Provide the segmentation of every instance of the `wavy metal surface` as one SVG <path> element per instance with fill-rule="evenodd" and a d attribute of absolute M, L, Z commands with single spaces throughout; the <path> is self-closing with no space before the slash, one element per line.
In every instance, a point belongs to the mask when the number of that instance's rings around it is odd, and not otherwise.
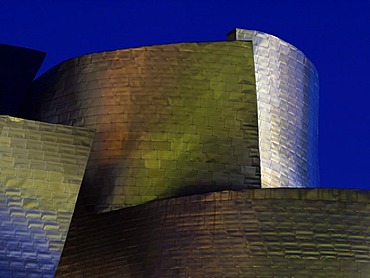
<path fill-rule="evenodd" d="M 370 277 L 370 192 L 357 190 L 285 188 L 217 192 L 155 201 L 142 205 L 81 219 L 77 222 L 72 223 L 71 228 L 57 273 L 56 277 L 308 277 L 354 277 L 358 278 Z"/>
<path fill-rule="evenodd" d="M 261 184 L 263 188 L 274 187 L 317 187 L 319 183 L 318 152 L 318 104 L 319 81 L 317 72 L 314 66 L 301 51 L 292 45 L 272 35 L 256 31 L 241 29 L 235 29 L 227 35 L 229 40 L 253 41 L 256 81 L 259 134 L 259 142 L 261 165 Z"/>
<path fill-rule="evenodd" d="M 0 277 L 53 277 L 60 258 L 71 220 L 92 143 L 94 132 L 90 129 L 48 124 L 0 115 Z"/>
<path fill-rule="evenodd" d="M 30 101 L 36 101 L 31 114 L 35 112 L 37 103 L 41 104 L 39 120 L 95 128 L 97 132 L 81 192 L 81 204 L 90 210 L 100 212 L 144 203 L 157 198 L 170 197 L 227 189 L 260 187 L 256 95 L 252 44 L 248 42 L 214 42 L 210 43 L 185 43 L 145 47 L 90 54 L 64 62 L 36 80 Z"/>

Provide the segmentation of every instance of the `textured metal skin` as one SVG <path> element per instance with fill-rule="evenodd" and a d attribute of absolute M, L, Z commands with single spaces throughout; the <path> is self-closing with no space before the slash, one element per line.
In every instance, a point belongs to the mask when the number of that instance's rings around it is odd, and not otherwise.
<path fill-rule="evenodd" d="M 81 192 L 81 204 L 93 211 L 100 212 L 144 203 L 157 198 L 169 197 L 221 190 L 260 187 L 260 179 L 255 82 L 252 43 L 237 41 L 233 42 L 186 43 L 154 46 L 90 54 L 67 61 L 54 68 L 36 80 L 30 101 L 32 109 L 31 116 L 40 104 L 38 119 L 43 121 L 96 128 L 97 132 Z"/>
<path fill-rule="evenodd" d="M 90 129 L 48 124 L 0 115 L 0 277 L 53 277 L 63 248 L 92 143 L 94 132 Z"/>
<path fill-rule="evenodd" d="M 274 36 L 260 32 L 241 29 L 236 29 L 228 34 L 228 40 L 252 41 L 253 43 L 256 78 L 259 134 L 259 142 L 261 165 L 261 183 L 263 188 L 274 187 L 317 187 L 319 183 L 319 176 L 317 147 L 318 141 L 318 99 L 319 83 L 317 71 L 314 66 L 305 56 L 302 52 L 292 45 Z"/>
<path fill-rule="evenodd" d="M 284 189 L 276 188 L 218 192 L 157 201 L 134 207 L 80 219 L 72 224 L 57 273 L 56 277 L 231 277 L 334 277 L 370 277 L 370 191 L 326 189 Z"/>

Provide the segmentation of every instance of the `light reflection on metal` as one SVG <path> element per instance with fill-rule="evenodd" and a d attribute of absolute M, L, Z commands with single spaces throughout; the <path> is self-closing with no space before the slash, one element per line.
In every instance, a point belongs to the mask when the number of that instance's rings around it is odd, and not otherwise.
<path fill-rule="evenodd" d="M 123 272 L 127 277 L 328 277 L 370 277 L 370 205 L 370 191 L 326 188 L 271 188 L 236 191 L 227 191 L 159 200 L 138 206 L 104 214 L 99 217 L 92 216 L 71 227 L 71 231 L 56 276 L 60 278 L 80 277 L 82 272 L 84 277 L 121 277 Z M 90 242 L 89 249 L 94 251 L 86 255 L 86 242 Z"/>
<path fill-rule="evenodd" d="M 228 36 L 233 42 L 188 43 L 153 46 L 91 54 L 66 61 L 47 72 L 35 82 L 29 103 L 30 115 L 49 122 L 96 128 L 97 132 L 82 189 L 79 205 L 97 213 L 145 203 L 158 198 L 213 192 L 209 194 L 153 202 L 146 207 L 159 205 L 160 222 L 145 211 L 145 206 L 119 211 L 130 214 L 132 229 L 127 227 L 125 222 L 114 221 L 125 228 L 117 233 L 130 232 L 128 236 L 118 237 L 121 243 L 128 239 L 129 253 L 143 242 L 140 236 L 131 236 L 132 231 L 139 231 L 136 220 L 151 219 L 162 229 L 161 221 L 169 221 L 168 231 L 173 232 L 179 219 L 179 212 L 184 213 L 179 228 L 164 246 L 175 244 L 175 253 L 184 249 L 183 239 L 181 249 L 173 239 L 182 232 L 197 236 L 188 243 L 199 253 L 199 248 L 209 253 L 209 243 L 219 235 L 228 251 L 231 246 L 244 254 L 258 250 L 254 248 L 243 250 L 237 247 L 248 245 L 223 240 L 234 238 L 236 230 L 243 226 L 244 235 L 235 237 L 251 242 L 256 234 L 255 228 L 262 234 L 271 228 L 271 221 L 266 218 L 266 211 L 273 216 L 275 231 L 279 223 L 291 233 L 292 216 L 286 224 L 270 213 L 272 199 L 278 199 L 276 208 L 287 207 L 287 200 L 293 212 L 312 201 L 329 203 L 330 199 L 324 199 L 331 194 L 345 194 L 351 200 L 358 197 L 363 201 L 362 193 L 334 193 L 329 190 L 295 191 L 254 190 L 218 193 L 214 191 L 264 187 L 309 187 L 318 185 L 317 152 L 317 125 L 318 79 L 315 68 L 300 51 L 293 46 L 273 36 L 255 31 L 237 29 Z M 53 125 L 4 116 L 0 118 L 0 244 L 0 277 L 35 275 L 52 278 L 61 254 L 92 142 L 93 132 L 87 129 Z M 110 218 L 91 216 L 97 220 L 108 221 L 103 237 L 116 240 L 112 235 Z M 213 239 L 207 243 L 194 232 L 193 223 Z M 25 80 L 31 78 L 44 54 L 38 54 Z M 296 251 L 312 258 L 313 252 L 297 245 Z M 262 220 L 256 223 L 255 205 L 258 201 Z M 300 216 L 308 211 L 304 209 L 295 216 L 299 225 L 307 218 Z M 153 233 L 152 225 L 144 232 L 162 237 L 164 233 Z M 293 253 L 281 246 L 281 251 L 288 257 Z M 246 204 L 253 212 L 242 215 Z M 221 254 L 217 251 L 216 257 L 223 259 L 228 252 Z M 248 261 L 249 266 L 255 269 L 254 259 Z M 220 228 L 219 233 L 207 232 L 207 228 L 214 230 Z M 315 221 L 324 215 L 320 209 Z M 321 249 L 314 254 L 322 259 Z M 265 241 L 258 239 L 256 247 Z M 77 270 L 85 275 L 89 270 Z M 268 207 L 261 210 L 261 203 Z M 225 221 L 219 221 L 222 213 Z M 202 277 L 203 271 L 195 274 Z M 95 258 L 93 253 L 87 260 Z"/>
<path fill-rule="evenodd" d="M 48 124 L 0 115 L 0 248 L 0 277 L 28 277 L 32 274 L 36 277 L 53 277 L 55 271 L 58 264 L 66 237 L 92 143 L 94 132 L 90 129 Z"/>
<path fill-rule="evenodd" d="M 261 165 L 261 187 L 317 187 L 319 182 L 318 155 L 318 99 L 319 83 L 317 71 L 314 66 L 301 51 L 292 45 L 272 35 L 260 32 L 241 29 L 236 29 L 228 34 L 228 40 L 253 41 L 256 82 L 259 132 L 259 142 Z"/>
<path fill-rule="evenodd" d="M 102 212 L 139 204 L 159 198 L 227 189 L 262 187 L 313 187 L 318 185 L 317 150 L 317 118 L 318 82 L 316 70 L 299 50 L 273 36 L 258 32 L 236 29 L 233 42 L 186 43 L 154 46 L 90 54 L 66 61 L 43 75 L 35 83 L 33 91 L 41 99 L 33 98 L 40 104 L 38 120 L 56 123 L 96 128 L 97 133 L 81 193 L 85 206 L 92 212 Z"/>
<path fill-rule="evenodd" d="M 257 112 L 252 44 L 248 42 L 213 42 L 209 43 L 185 43 L 145 47 L 90 54 L 64 62 L 35 81 L 34 91 L 38 94 L 45 93 L 42 97 L 39 120 L 95 128 L 97 132 L 81 192 L 81 196 L 92 211 L 100 212 L 144 203 L 153 199 L 228 189 L 252 188 L 260 187 L 260 178 L 257 129 Z"/>

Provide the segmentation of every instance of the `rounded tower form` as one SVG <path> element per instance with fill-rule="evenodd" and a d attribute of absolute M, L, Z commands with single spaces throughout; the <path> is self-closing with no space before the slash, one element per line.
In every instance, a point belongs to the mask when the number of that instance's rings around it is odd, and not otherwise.
<path fill-rule="evenodd" d="M 317 74 L 313 66 L 299 50 L 273 36 L 253 31 L 237 29 L 228 36 L 228 42 L 183 43 L 143 47 L 89 54 L 66 61 L 53 68 L 36 80 L 33 87 L 32 102 L 32 114 L 37 110 L 37 120 L 96 129 L 96 136 L 85 175 L 78 204 L 91 212 L 102 212 L 140 204 L 156 199 L 218 191 L 270 187 L 317 187 L 317 116 L 318 84 Z"/>

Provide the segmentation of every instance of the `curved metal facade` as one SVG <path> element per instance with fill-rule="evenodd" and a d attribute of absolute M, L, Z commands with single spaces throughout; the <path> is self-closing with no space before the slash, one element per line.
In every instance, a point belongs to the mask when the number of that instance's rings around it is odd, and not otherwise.
<path fill-rule="evenodd" d="M 81 219 L 72 225 L 57 273 L 57 277 L 260 277 L 370 277 L 370 220 L 369 191 L 326 189 L 284 189 L 276 188 L 218 192 L 156 201 L 142 205 Z"/>
<path fill-rule="evenodd" d="M 241 29 L 236 29 L 227 35 L 229 40 L 252 41 L 254 52 L 259 130 L 259 142 L 261 165 L 261 183 L 263 188 L 276 187 L 315 187 L 319 186 L 318 151 L 318 121 L 319 81 L 317 72 L 314 66 L 301 51 L 292 45 L 272 35 L 260 32 Z"/>
<path fill-rule="evenodd" d="M 228 37 L 237 41 L 221 42 L 172 44 L 90 54 L 67 61 L 54 68 L 35 81 L 32 98 L 40 106 L 37 120 L 95 128 L 97 133 L 81 192 L 85 207 L 92 212 L 101 212 L 139 204 L 155 199 L 222 190 L 263 187 L 318 187 L 317 143 L 318 79 L 315 68 L 298 49 L 273 36 L 258 32 L 237 29 Z"/>
<path fill-rule="evenodd" d="M 35 81 L 33 99 L 40 104 L 38 120 L 43 121 L 96 128 L 97 132 L 81 192 L 81 199 L 85 206 L 93 211 L 100 212 L 143 203 L 154 199 L 221 190 L 260 187 L 260 178 L 257 121 L 257 112 L 252 44 L 248 42 L 213 42 L 209 43 L 187 43 L 153 46 L 91 54 L 70 60 L 59 65 Z M 37 105 L 30 105 L 33 114 Z"/>
<path fill-rule="evenodd" d="M 317 141 L 318 86 L 317 72 L 311 62 L 295 47 L 273 36 L 260 32 L 237 29 L 228 35 L 229 42 L 185 43 L 154 46 L 89 54 L 66 61 L 48 71 L 34 82 L 28 104 L 27 117 L 51 123 L 63 123 L 71 127 L 42 123 L 4 116 L 0 118 L 0 245 L 0 277 L 53 277 L 68 232 L 68 238 L 56 275 L 62 277 L 313 277 L 370 277 L 370 230 L 369 191 L 298 188 L 318 186 Z M 79 127 L 96 128 L 94 143 L 92 130 Z M 82 188 L 78 191 L 87 162 Z M 92 144 L 92 153 L 86 162 Z"/>

